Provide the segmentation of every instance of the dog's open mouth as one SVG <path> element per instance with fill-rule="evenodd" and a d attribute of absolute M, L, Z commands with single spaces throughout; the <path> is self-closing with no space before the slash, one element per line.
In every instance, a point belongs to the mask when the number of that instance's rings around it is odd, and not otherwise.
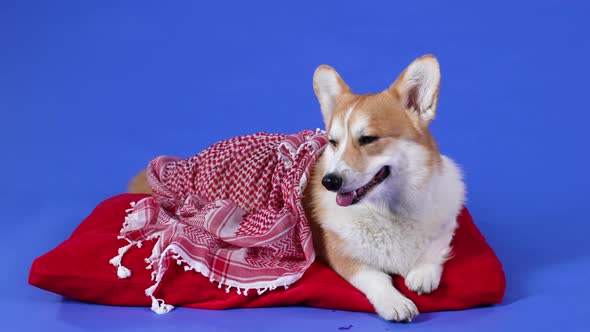
<path fill-rule="evenodd" d="M 389 166 L 384 166 L 380 171 L 376 173 L 374 177 L 365 185 L 353 191 L 344 193 L 337 193 L 336 198 L 337 204 L 343 207 L 358 203 L 361 199 L 365 197 L 372 189 L 382 182 L 390 175 L 390 171 Z"/>

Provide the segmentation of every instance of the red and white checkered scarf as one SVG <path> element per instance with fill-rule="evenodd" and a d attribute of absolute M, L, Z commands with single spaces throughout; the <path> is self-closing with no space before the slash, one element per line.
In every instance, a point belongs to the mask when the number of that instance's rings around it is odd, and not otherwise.
<path fill-rule="evenodd" d="M 151 161 L 147 170 L 148 182 L 154 192 L 153 196 L 142 199 L 130 208 L 119 237 L 129 241 L 109 263 L 118 267 L 119 278 L 129 277 L 131 273 L 121 262 L 124 253 L 134 245 L 141 246 L 142 241 L 157 238 L 152 254 L 146 261 L 154 271 L 151 276 L 156 283 L 145 291 L 152 299 L 152 310 L 163 314 L 174 308 L 153 295 L 170 263 L 185 264 L 185 270 L 194 270 L 226 287 L 227 292 L 232 288 L 246 295 L 249 289 L 256 289 L 259 293 L 281 286 L 286 287 L 299 279 L 315 258 L 311 234 L 301 201 L 302 196 L 313 165 L 327 143 L 326 135 L 320 131 L 306 130 L 292 135 L 262 133 L 238 137 L 219 142 L 193 157 L 186 159 L 162 156 Z"/>

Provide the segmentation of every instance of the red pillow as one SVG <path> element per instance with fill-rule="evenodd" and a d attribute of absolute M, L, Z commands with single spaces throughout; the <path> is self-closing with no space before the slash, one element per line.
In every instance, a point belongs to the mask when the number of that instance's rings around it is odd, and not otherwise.
<path fill-rule="evenodd" d="M 151 306 L 151 300 L 145 294 L 145 289 L 153 284 L 144 259 L 149 256 L 154 243 L 147 240 L 142 248 L 137 248 L 128 252 L 125 257 L 125 264 L 133 273 L 129 279 L 118 279 L 116 269 L 108 262 L 126 242 L 117 238 L 130 202 L 139 200 L 146 195 L 124 194 L 105 200 L 85 219 L 67 240 L 34 261 L 30 272 L 29 284 L 77 300 L 110 305 Z M 314 262 L 302 278 L 286 290 L 279 289 L 259 295 L 251 291 L 248 296 L 239 295 L 235 292 L 226 293 L 200 274 L 192 271 L 185 272 L 181 266 L 174 265 L 167 272 L 157 295 L 169 304 L 191 308 L 222 309 L 241 307 L 258 307 L 304 305 L 323 308 L 358 311 L 375 312 L 365 296 L 330 269 L 319 262 Z M 465 208 L 458 218 L 459 226 L 452 244 L 454 257 L 446 263 L 439 288 L 430 294 L 419 296 L 407 289 L 401 277 L 396 277 L 394 281 L 396 287 L 416 304 L 420 312 L 463 309 L 484 305 L 500 303 L 505 290 L 505 279 L 501 263 L 474 224 L 468 212 Z"/>

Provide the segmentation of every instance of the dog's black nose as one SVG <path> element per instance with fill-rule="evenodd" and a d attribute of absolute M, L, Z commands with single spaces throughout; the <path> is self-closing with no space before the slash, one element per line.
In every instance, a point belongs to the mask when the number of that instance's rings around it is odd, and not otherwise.
<path fill-rule="evenodd" d="M 336 174 L 332 173 L 328 173 L 330 174 L 325 175 L 322 180 L 322 184 L 327 190 L 332 191 L 337 191 L 342 185 L 342 178 Z"/>

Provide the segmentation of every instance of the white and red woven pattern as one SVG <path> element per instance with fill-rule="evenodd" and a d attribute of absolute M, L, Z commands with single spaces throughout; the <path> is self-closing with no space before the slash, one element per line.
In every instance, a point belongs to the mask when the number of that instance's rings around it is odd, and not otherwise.
<path fill-rule="evenodd" d="M 219 142 L 193 157 L 186 159 L 162 156 L 151 161 L 147 169 L 148 181 L 154 193 L 152 197 L 145 198 L 133 206 L 125 221 L 120 237 L 129 241 L 129 245 L 122 248 L 111 263 L 119 268 L 118 275 L 123 278 L 130 276 L 130 271 L 123 267 L 121 260 L 124 253 L 133 245 L 141 246 L 141 241 L 158 238 L 151 256 L 146 261 L 154 270 L 153 277 L 156 283 L 145 292 L 153 301 L 152 310 L 161 313 L 169 311 L 172 307 L 157 299 L 153 295 L 170 263 L 185 263 L 185 270 L 195 270 L 229 290 L 234 286 L 240 294 L 254 288 L 260 292 L 280 286 L 287 286 L 299 279 L 315 258 L 310 229 L 301 202 L 301 198 L 313 165 L 327 143 L 326 135 L 320 131 L 307 130 L 291 135 L 283 135 L 262 133 L 238 137 Z"/>

